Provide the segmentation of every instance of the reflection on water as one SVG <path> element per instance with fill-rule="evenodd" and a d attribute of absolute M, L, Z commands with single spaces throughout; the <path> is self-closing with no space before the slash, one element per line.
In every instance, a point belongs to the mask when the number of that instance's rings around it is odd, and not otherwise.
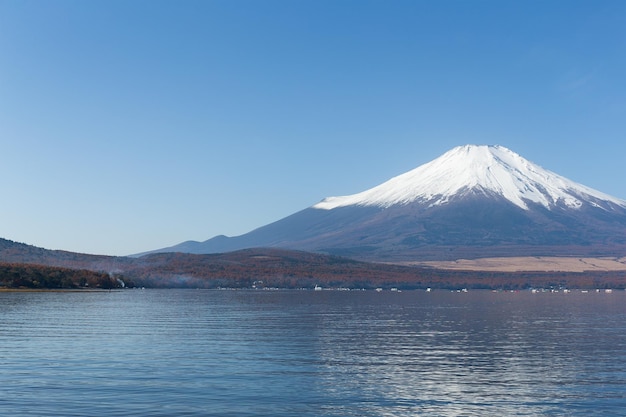
<path fill-rule="evenodd" d="M 506 293 L 270 291 L 129 290 L 117 292 L 71 293 L 0 293 L 0 415 L 83 416 L 95 415 L 146 416 L 196 415 L 231 416 L 450 416 L 623 415 L 626 408 L 626 293 L 550 294 Z"/>

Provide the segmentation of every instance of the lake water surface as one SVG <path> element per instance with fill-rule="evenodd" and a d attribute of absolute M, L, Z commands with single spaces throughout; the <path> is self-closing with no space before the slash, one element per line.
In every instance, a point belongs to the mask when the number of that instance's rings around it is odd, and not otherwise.
<path fill-rule="evenodd" d="M 0 416 L 505 416 L 626 416 L 626 292 L 516 293 L 421 291 L 389 292 L 307 291 L 128 290 L 109 292 L 0 292 Z"/>

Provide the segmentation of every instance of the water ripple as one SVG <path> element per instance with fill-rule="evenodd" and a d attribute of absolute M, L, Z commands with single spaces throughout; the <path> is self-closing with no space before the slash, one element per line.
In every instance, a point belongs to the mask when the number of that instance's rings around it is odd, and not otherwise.
<path fill-rule="evenodd" d="M 626 294 L 619 292 L 604 294 L 456 293 L 405 292 L 401 293 L 282 291 L 131 290 L 115 292 L 73 293 L 0 293 L 0 414 L 16 416 L 350 416 L 481 416 L 488 415 L 531 416 L 554 415 L 585 416 L 622 415 L 626 405 Z"/>

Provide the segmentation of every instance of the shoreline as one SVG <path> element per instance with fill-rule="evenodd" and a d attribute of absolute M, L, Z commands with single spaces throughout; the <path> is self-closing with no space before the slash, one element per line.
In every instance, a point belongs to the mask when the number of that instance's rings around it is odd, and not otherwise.
<path fill-rule="evenodd" d="M 119 291 L 124 290 L 119 288 L 113 289 L 105 289 L 83 288 L 28 288 L 18 288 L 0 287 L 0 292 L 104 292 Z"/>

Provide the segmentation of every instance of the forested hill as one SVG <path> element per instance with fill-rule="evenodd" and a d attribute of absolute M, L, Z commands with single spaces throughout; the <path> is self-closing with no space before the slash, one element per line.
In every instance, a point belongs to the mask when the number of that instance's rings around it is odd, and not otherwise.
<path fill-rule="evenodd" d="M 17 288 L 28 289 L 84 289 L 88 288 L 95 289 L 105 289 L 122 288 L 133 283 L 129 281 L 125 282 L 120 278 L 106 273 L 75 269 L 44 266 L 40 265 L 7 263 L 0 263 L 0 288 L 6 288 L 13 289 Z"/>
<path fill-rule="evenodd" d="M 248 249 L 220 254 L 199 255 L 180 253 L 163 253 L 134 258 L 88 255 L 62 251 L 53 251 L 0 239 L 0 287 L 48 288 L 110 288 L 135 286 L 169 288 L 217 288 L 221 287 L 242 288 L 312 288 L 316 285 L 338 288 L 448 288 L 452 289 L 465 288 L 520 289 L 534 287 L 607 288 L 624 288 L 626 284 L 626 271 L 564 272 L 498 272 L 447 270 L 434 268 L 363 262 L 341 257 L 309 252 L 262 248 Z"/>
<path fill-rule="evenodd" d="M 626 284 L 626 271 L 600 272 L 507 272 L 459 271 L 356 261 L 341 257 L 305 252 L 261 248 L 210 255 L 198 255 L 178 253 L 155 254 L 139 258 L 125 273 L 138 285 L 149 287 L 174 287 L 207 288 L 227 287 L 238 288 L 312 288 L 316 285 L 335 288 L 386 288 L 413 289 L 430 287 L 452 289 L 466 288 L 485 289 L 521 289 L 533 287 L 606 288 L 624 288 Z"/>
<path fill-rule="evenodd" d="M 121 257 L 85 254 L 59 250 L 51 250 L 9 240 L 0 238 L 0 262 L 45 265 L 76 269 L 85 269 L 99 271 L 114 271 L 122 268 L 133 261 L 126 257 Z"/>

